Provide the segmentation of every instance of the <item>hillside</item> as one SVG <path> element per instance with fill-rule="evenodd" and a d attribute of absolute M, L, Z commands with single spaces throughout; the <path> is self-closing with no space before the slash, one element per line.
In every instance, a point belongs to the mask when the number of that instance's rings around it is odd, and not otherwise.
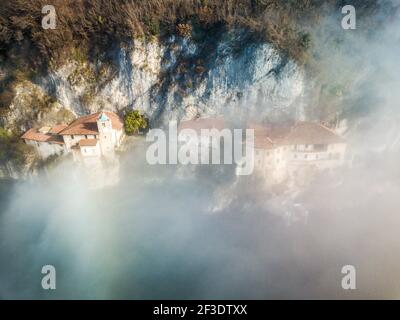
<path fill-rule="evenodd" d="M 337 111 L 341 114 L 343 94 L 354 79 L 350 74 L 339 78 L 326 71 L 324 64 L 329 60 L 322 53 L 320 42 L 326 43 L 340 56 L 347 40 L 345 33 L 327 32 L 324 23 L 329 19 L 335 19 L 339 28 L 343 1 L 224 0 L 152 0 L 115 2 L 100 0 L 55 1 L 57 16 L 56 30 L 43 30 L 41 25 L 43 1 L 5 0 L 0 10 L 0 125 L 7 137 L 0 140 L 3 150 L 1 165 L 8 172 L 17 158 L 20 167 L 30 157 L 23 146 L 19 145 L 17 137 L 30 126 L 71 121 L 75 116 L 97 111 L 104 108 L 118 112 L 131 108 L 143 110 L 156 126 L 171 118 L 181 118 L 189 115 L 231 112 L 238 117 L 245 114 L 255 117 L 295 118 L 300 116 L 327 121 L 336 121 Z M 373 34 L 382 27 L 381 14 L 393 15 L 391 2 L 353 1 L 357 8 L 358 29 L 365 35 Z"/>

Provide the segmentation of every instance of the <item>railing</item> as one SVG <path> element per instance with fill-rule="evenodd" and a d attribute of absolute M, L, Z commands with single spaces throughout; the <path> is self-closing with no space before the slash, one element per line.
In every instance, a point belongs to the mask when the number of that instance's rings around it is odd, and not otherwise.
<path fill-rule="evenodd" d="M 289 157 L 290 161 L 312 161 L 329 160 L 333 160 L 333 158 L 329 157 L 329 153 L 327 152 L 309 152 L 303 151 L 299 152 L 297 151 L 293 151 L 289 153 Z"/>

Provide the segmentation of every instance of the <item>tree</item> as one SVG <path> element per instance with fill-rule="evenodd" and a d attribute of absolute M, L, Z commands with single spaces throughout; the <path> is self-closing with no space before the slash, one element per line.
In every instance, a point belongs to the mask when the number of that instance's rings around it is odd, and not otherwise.
<path fill-rule="evenodd" d="M 3 166 L 9 162 L 11 162 L 19 168 L 23 167 L 26 163 L 29 156 L 33 154 L 33 148 L 25 144 L 15 133 L 11 133 L 4 129 L 5 128 L 0 127 L 0 165 Z"/>
<path fill-rule="evenodd" d="M 139 133 L 142 130 L 146 129 L 148 126 L 148 120 L 137 110 L 131 110 L 126 113 L 124 119 L 124 125 L 126 134 L 131 135 Z"/>

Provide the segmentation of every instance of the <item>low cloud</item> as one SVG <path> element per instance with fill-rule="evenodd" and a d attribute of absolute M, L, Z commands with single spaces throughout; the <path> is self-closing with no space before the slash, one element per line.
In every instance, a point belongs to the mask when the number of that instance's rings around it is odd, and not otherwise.
<path fill-rule="evenodd" d="M 400 37 L 398 18 L 386 22 L 383 30 L 370 36 L 360 32 L 359 39 L 356 33 L 343 40 L 346 51 L 335 52 L 320 48 L 321 61 L 334 61 L 355 73 L 343 99 L 347 124 L 345 134 L 349 142 L 349 159 L 354 159 L 351 166 L 317 177 L 310 186 L 299 191 L 278 196 L 263 190 L 261 181 L 251 181 L 246 177 L 236 180 L 229 168 L 218 166 L 184 167 L 147 165 L 145 159 L 145 151 L 139 147 L 125 155 L 121 163 L 121 179 L 119 185 L 96 190 L 88 188 L 81 172 L 68 162 L 29 181 L 18 183 L 9 193 L 10 199 L 4 201 L 0 219 L 0 298 L 126 298 L 130 299 L 185 298 L 395 298 L 399 297 L 400 260 L 396 254 L 400 249 L 399 227 L 400 177 L 398 166 L 400 155 L 398 116 L 400 73 L 398 61 Z M 42 265 L 53 264 L 57 271 L 57 290 L 45 291 L 40 287 Z M 347 292 L 341 288 L 341 267 L 350 264 L 357 269 L 357 290 Z M 295 222 L 288 218 L 297 202 L 308 211 L 308 218 Z M 338 77 L 334 65 L 326 64 L 326 74 Z M 354 112 L 368 106 L 367 112 Z"/>

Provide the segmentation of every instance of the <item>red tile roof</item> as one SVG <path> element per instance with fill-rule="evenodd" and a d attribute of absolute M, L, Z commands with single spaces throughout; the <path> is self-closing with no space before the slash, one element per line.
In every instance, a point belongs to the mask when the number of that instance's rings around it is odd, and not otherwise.
<path fill-rule="evenodd" d="M 326 144 L 343 143 L 345 140 L 330 129 L 320 124 L 309 122 L 300 122 L 295 125 L 291 129 L 289 134 L 280 142 L 283 144 Z"/>
<path fill-rule="evenodd" d="M 54 136 L 48 133 L 47 134 L 41 133 L 36 129 L 35 128 L 31 128 L 21 136 L 22 139 L 30 140 L 39 142 L 43 142 L 59 144 L 64 144 L 62 139 L 63 138 Z"/>
<path fill-rule="evenodd" d="M 83 147 L 90 146 L 96 146 L 99 140 L 97 139 L 82 139 L 79 141 L 79 145 L 80 147 L 85 146 Z"/>
<path fill-rule="evenodd" d="M 247 127 L 254 129 L 255 139 L 255 147 L 258 148 L 269 149 L 279 145 L 311 144 L 326 144 L 343 143 L 344 139 L 328 128 L 320 124 L 309 122 L 300 122 L 291 125 L 289 124 L 285 124 L 281 125 L 271 124 L 264 126 L 251 123 Z"/>
<path fill-rule="evenodd" d="M 65 135 L 78 135 L 93 134 L 95 135 L 99 133 L 97 125 L 97 120 L 99 116 L 100 116 L 102 112 L 98 112 L 93 114 L 81 117 L 75 120 L 58 134 Z M 118 115 L 112 112 L 104 111 L 104 112 L 111 120 L 112 128 L 118 130 L 122 129 L 123 125 L 121 120 Z"/>
<path fill-rule="evenodd" d="M 68 126 L 69 125 L 64 124 L 60 124 L 55 126 L 54 126 L 50 129 L 49 133 L 54 134 L 58 134 Z"/>
<path fill-rule="evenodd" d="M 266 137 L 267 136 L 255 135 L 254 140 L 254 147 L 258 149 L 273 149 L 275 145 L 270 138 Z"/>
<path fill-rule="evenodd" d="M 178 128 L 178 132 L 184 129 L 192 129 L 198 131 L 199 133 L 201 129 L 216 129 L 221 130 L 225 128 L 225 123 L 223 118 L 220 117 L 216 118 L 200 118 L 192 120 L 181 121 Z"/>

